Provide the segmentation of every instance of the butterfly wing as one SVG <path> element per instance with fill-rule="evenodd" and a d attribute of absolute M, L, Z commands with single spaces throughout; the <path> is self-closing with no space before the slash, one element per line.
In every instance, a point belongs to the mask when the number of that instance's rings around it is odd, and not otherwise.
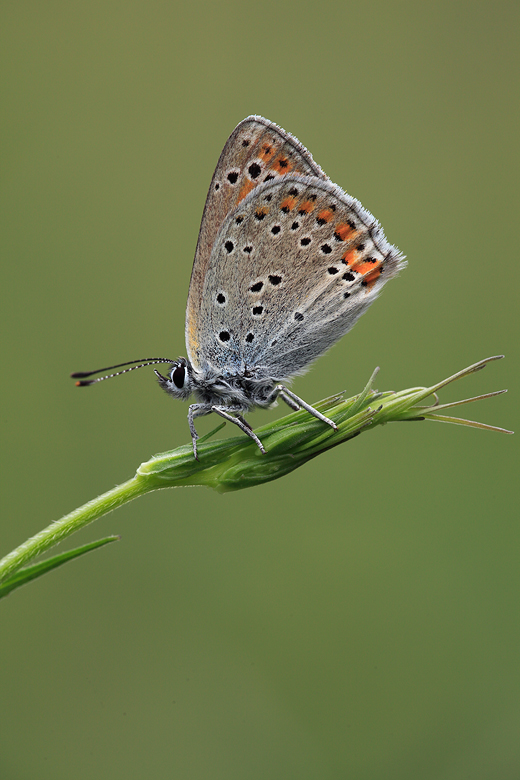
<path fill-rule="evenodd" d="M 214 241 L 202 282 L 197 323 L 197 338 L 204 347 L 205 370 L 225 375 L 242 375 L 281 380 L 301 371 L 346 333 L 377 296 L 385 282 L 403 266 L 403 256 L 388 243 L 378 222 L 353 198 L 324 177 L 288 175 L 262 184 L 249 193 L 225 219 Z"/>
<path fill-rule="evenodd" d="M 186 345 L 188 357 L 195 370 L 203 368 L 204 357 L 201 351 L 201 308 L 203 304 L 204 286 L 215 241 L 226 219 L 250 193 L 263 184 L 270 181 L 279 181 L 287 175 L 311 175 L 326 182 L 326 176 L 307 150 L 295 138 L 273 123 L 259 116 L 250 116 L 239 124 L 228 139 L 220 157 L 212 179 L 203 214 L 191 277 L 186 314 Z"/>

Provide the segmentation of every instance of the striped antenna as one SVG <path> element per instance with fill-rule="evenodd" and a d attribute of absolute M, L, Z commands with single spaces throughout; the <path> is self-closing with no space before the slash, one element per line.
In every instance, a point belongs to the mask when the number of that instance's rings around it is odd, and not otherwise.
<path fill-rule="evenodd" d="M 140 368 L 161 363 L 167 363 L 172 364 L 176 361 L 166 358 L 147 358 L 143 359 L 130 361 L 89 372 L 77 372 L 71 374 L 71 378 L 82 380 L 75 382 L 76 386 L 88 386 L 129 372 Z M 132 366 L 126 369 L 90 380 L 85 379 L 91 376 L 125 366 Z M 139 365 L 130 365 L 135 363 Z"/>

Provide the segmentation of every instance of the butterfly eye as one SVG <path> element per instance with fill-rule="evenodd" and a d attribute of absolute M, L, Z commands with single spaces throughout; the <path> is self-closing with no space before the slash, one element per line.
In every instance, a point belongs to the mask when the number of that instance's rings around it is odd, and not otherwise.
<path fill-rule="evenodd" d="M 184 387 L 186 372 L 185 366 L 179 365 L 173 369 L 170 375 L 171 380 L 175 385 L 178 389 L 182 389 Z"/>

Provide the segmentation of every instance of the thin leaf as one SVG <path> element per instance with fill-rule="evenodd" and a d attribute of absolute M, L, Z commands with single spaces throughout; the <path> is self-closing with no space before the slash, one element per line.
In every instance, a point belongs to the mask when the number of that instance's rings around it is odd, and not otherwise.
<path fill-rule="evenodd" d="M 500 432 L 508 434 L 513 434 L 513 431 L 499 427 L 464 419 L 441 415 L 426 413 L 428 414 L 424 414 L 423 419 L 455 424 L 484 430 Z"/>
<path fill-rule="evenodd" d="M 0 598 L 5 596 L 15 589 L 22 586 L 71 560 L 83 555 L 95 549 L 97 549 L 111 542 L 119 540 L 120 536 L 111 536 L 106 538 L 95 541 L 52 557 L 44 561 L 24 568 L 20 570 L 9 579 L 0 585 Z"/>

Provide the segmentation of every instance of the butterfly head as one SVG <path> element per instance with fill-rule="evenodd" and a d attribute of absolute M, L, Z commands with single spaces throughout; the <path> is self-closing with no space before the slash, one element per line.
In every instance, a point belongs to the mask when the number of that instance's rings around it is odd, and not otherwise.
<path fill-rule="evenodd" d="M 172 363 L 170 370 L 167 376 L 163 376 L 160 372 L 154 369 L 159 385 L 169 394 L 179 399 L 186 400 L 191 394 L 193 390 L 193 379 L 191 366 L 185 358 L 181 357 Z"/>

